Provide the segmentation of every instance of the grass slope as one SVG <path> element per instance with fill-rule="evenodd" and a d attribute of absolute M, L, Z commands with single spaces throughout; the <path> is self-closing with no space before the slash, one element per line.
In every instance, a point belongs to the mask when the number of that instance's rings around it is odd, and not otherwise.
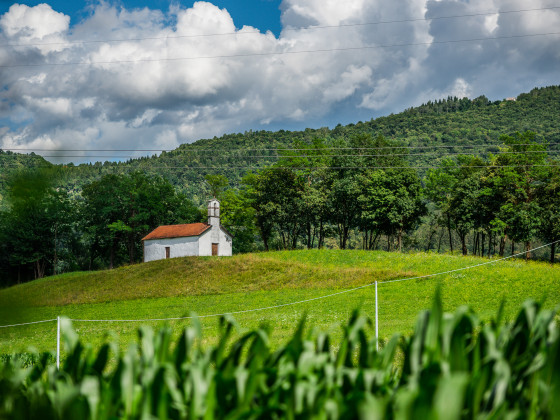
<path fill-rule="evenodd" d="M 55 318 L 60 315 L 78 319 L 134 319 L 180 317 L 195 313 L 200 314 L 207 341 L 213 341 L 217 335 L 217 318 L 204 315 L 256 309 L 320 297 L 379 281 L 379 321 L 380 335 L 384 340 L 396 332 L 410 332 L 418 312 L 429 307 L 436 285 L 441 285 L 446 311 L 468 304 L 487 320 L 494 315 L 502 299 L 506 300 L 505 315 L 511 317 L 523 301 L 530 298 L 545 301 L 545 306 L 554 307 L 560 303 L 560 268 L 545 263 L 508 260 L 434 277 L 383 284 L 387 280 L 432 274 L 488 262 L 482 258 L 420 253 L 406 254 L 360 251 L 312 250 L 238 255 L 231 258 L 181 258 L 124 267 L 109 271 L 66 274 L 0 290 L 0 325 Z M 299 304 L 234 315 L 242 328 L 253 328 L 266 321 L 274 327 L 273 342 L 280 343 L 292 331 L 295 323 L 306 313 L 312 325 L 322 330 L 336 333 L 355 307 L 360 306 L 370 317 L 374 315 L 374 287 L 365 288 Z M 53 350 L 56 344 L 56 322 L 0 329 L 0 354 L 21 351 L 30 346 L 43 350 Z M 85 340 L 97 345 L 102 341 L 106 331 L 113 330 L 125 345 L 134 338 L 136 329 L 142 323 L 157 326 L 161 321 L 141 322 L 79 322 L 73 324 Z M 177 330 L 191 320 L 178 320 L 169 322 Z"/>

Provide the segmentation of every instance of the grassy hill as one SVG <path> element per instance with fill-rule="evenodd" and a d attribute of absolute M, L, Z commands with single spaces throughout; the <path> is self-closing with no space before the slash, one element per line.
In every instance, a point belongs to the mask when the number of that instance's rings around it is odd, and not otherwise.
<path fill-rule="evenodd" d="M 273 325 L 273 344 L 283 341 L 303 314 L 307 314 L 311 324 L 321 330 L 336 333 L 355 307 L 361 306 L 364 312 L 374 317 L 374 288 L 370 286 L 347 291 L 379 280 L 379 334 L 384 341 L 396 332 L 410 332 L 419 311 L 429 307 L 436 287 L 441 284 L 445 310 L 451 310 L 462 305 L 470 305 L 482 318 L 489 319 L 496 314 L 501 301 L 505 300 L 505 317 L 511 317 L 525 299 L 544 300 L 546 308 L 560 304 L 560 268 L 545 263 L 508 260 L 438 276 L 383 284 L 384 281 L 437 273 L 484 263 L 490 260 L 473 257 L 419 253 L 409 254 L 360 251 L 312 250 L 238 255 L 230 258 L 181 258 L 128 266 L 109 271 L 73 273 L 51 277 L 0 290 L 0 325 L 28 322 L 65 316 L 83 320 L 146 319 L 190 316 L 193 312 L 199 315 L 206 339 L 211 342 L 218 334 L 218 318 L 206 315 L 249 311 L 235 314 L 241 328 L 253 328 L 264 322 Z M 56 322 L 50 322 L 19 327 L 0 328 L 0 347 L 4 353 L 24 350 L 30 346 L 47 351 L 56 348 Z M 123 345 L 134 339 L 136 329 L 140 324 L 159 325 L 162 321 L 136 322 L 95 322 L 75 321 L 74 326 L 85 341 L 99 345 L 108 329 L 118 334 Z M 191 320 L 176 320 L 168 322 L 173 326 L 183 326 Z M 335 294 L 339 294 L 294 305 L 289 303 Z M 251 310 L 279 305 L 287 305 L 260 311 Z"/>

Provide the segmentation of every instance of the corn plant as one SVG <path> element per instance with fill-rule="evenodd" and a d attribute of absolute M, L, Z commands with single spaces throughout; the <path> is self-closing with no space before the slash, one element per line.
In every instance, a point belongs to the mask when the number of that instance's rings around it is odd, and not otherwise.
<path fill-rule="evenodd" d="M 195 320 L 173 343 L 170 327 L 155 331 L 146 327 L 139 328 L 137 342 L 122 353 L 112 338 L 96 351 L 81 342 L 66 319 L 62 325 L 66 355 L 59 371 L 52 363 L 52 355 L 35 355 L 31 367 L 18 358 L 5 358 L 0 364 L 0 418 L 29 419 L 285 419 L 532 419 L 560 419 L 560 337 L 554 311 L 542 310 L 538 303 L 527 301 L 512 323 L 502 323 L 500 312 L 493 321 L 484 324 L 469 308 L 458 308 L 454 314 L 444 314 L 438 293 L 431 309 L 420 314 L 413 334 L 409 337 L 393 336 L 378 352 L 370 331 L 370 320 L 356 311 L 343 328 L 343 338 L 335 350 L 328 334 L 316 333 L 306 327 L 305 319 L 301 319 L 289 341 L 276 350 L 269 345 L 270 329 L 265 326 L 233 338 L 237 323 L 229 315 L 220 319 L 220 341 L 214 346 L 201 346 L 201 327 Z"/>

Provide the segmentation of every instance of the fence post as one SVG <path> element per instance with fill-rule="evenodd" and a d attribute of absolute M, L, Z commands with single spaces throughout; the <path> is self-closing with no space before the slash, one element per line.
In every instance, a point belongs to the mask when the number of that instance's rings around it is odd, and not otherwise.
<path fill-rule="evenodd" d="M 57 345 L 56 362 L 57 370 L 59 370 L 60 360 L 60 316 L 57 316 Z"/>
<path fill-rule="evenodd" d="M 378 327 L 378 297 L 377 286 L 378 282 L 376 280 L 375 283 L 375 329 L 376 347 L 376 351 L 379 351 L 379 346 Z"/>

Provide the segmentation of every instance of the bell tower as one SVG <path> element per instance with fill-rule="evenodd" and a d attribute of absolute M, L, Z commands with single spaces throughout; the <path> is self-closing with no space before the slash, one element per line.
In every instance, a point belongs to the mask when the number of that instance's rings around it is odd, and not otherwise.
<path fill-rule="evenodd" d="M 212 251 L 211 255 L 220 255 L 220 205 L 219 201 L 215 198 L 208 201 L 208 223 L 211 227 L 211 233 Z"/>
<path fill-rule="evenodd" d="M 208 224 L 214 226 L 216 226 L 215 225 L 219 227 L 220 223 L 220 204 L 218 200 L 214 198 L 214 199 L 208 201 Z"/>

